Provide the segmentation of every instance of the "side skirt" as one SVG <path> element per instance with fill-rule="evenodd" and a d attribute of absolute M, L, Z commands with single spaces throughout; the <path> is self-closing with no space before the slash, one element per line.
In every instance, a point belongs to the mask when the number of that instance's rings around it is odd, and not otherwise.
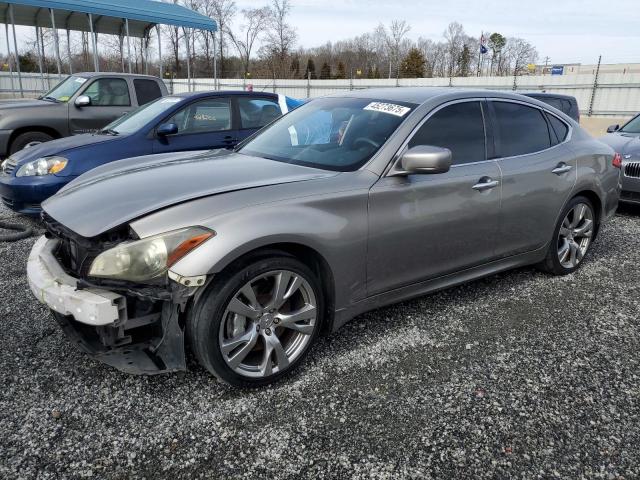
<path fill-rule="evenodd" d="M 369 297 L 346 308 L 336 311 L 331 331 L 333 332 L 337 330 L 351 319 L 365 312 L 418 297 L 482 278 L 504 271 L 519 267 L 536 264 L 542 261 L 545 257 L 548 249 L 548 244 L 540 249 L 494 261 L 489 263 L 414 284 Z"/>

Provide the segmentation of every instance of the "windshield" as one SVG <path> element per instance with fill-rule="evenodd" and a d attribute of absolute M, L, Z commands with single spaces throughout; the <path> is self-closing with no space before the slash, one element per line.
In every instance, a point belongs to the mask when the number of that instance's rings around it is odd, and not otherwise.
<path fill-rule="evenodd" d="M 638 115 L 626 124 L 619 130 L 620 132 L 631 133 L 640 133 L 640 115 Z"/>
<path fill-rule="evenodd" d="M 70 76 L 58 84 L 51 90 L 42 96 L 43 99 L 52 99 L 61 102 L 67 102 L 80 88 L 87 80 L 86 78 L 78 76 Z"/>
<path fill-rule="evenodd" d="M 182 99 L 178 97 L 163 97 L 136 109 L 128 114 L 119 118 L 104 128 L 103 131 L 114 132 L 120 134 L 129 134 L 134 133 L 146 125 L 159 115 L 174 107 L 176 103 L 180 102 Z"/>
<path fill-rule="evenodd" d="M 296 164 L 337 171 L 354 171 L 365 163 L 376 153 L 407 116 L 415 105 L 402 102 L 389 102 L 352 98 L 321 98 L 304 105 L 286 115 L 238 149 L 240 153 Z"/>

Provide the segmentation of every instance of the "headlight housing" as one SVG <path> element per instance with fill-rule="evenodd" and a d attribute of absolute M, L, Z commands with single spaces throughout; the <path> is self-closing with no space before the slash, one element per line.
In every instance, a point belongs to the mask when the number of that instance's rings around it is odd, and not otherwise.
<path fill-rule="evenodd" d="M 60 156 L 51 156 L 49 157 L 42 157 L 30 162 L 26 163 L 19 168 L 16 174 L 17 177 L 32 176 L 43 176 L 51 174 L 55 174 L 63 170 L 66 166 L 69 160 Z"/>
<path fill-rule="evenodd" d="M 166 274 L 169 268 L 179 260 L 210 238 L 215 236 L 215 232 L 201 227 L 189 227 L 134 241 L 123 243 L 100 254 L 93 260 L 89 273 L 89 277 L 95 277 L 130 281 L 144 283 L 158 278 Z"/>

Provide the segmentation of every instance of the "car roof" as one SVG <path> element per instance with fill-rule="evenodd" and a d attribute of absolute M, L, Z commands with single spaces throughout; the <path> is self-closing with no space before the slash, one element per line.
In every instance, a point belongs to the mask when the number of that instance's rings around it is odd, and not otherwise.
<path fill-rule="evenodd" d="M 332 97 L 345 97 L 404 102 L 416 104 L 420 105 L 439 97 L 456 98 L 470 98 L 477 97 L 500 98 L 516 100 L 524 100 L 521 94 L 514 92 L 513 93 L 500 91 L 481 89 L 474 89 L 447 87 L 391 87 L 387 88 L 380 88 L 364 89 L 338 93 L 329 96 Z M 533 98 L 533 102 L 537 101 Z"/>
<path fill-rule="evenodd" d="M 571 100 L 575 101 L 577 99 L 573 96 L 562 94 L 542 92 L 522 92 L 523 95 L 528 96 L 534 98 L 557 98 L 562 99 Z"/>
<path fill-rule="evenodd" d="M 261 96 L 273 98 L 277 98 L 279 95 L 269 92 L 258 92 L 254 91 L 252 92 L 233 90 L 209 90 L 211 91 L 184 92 L 172 94 L 168 95 L 173 97 L 188 98 L 196 98 L 200 97 L 221 96 Z"/>
<path fill-rule="evenodd" d="M 114 76 L 121 77 L 147 78 L 157 80 L 159 80 L 159 78 L 155 76 L 149 75 L 137 74 L 131 73 L 109 72 L 77 72 L 70 75 L 73 76 L 78 76 L 87 78 L 102 77 L 110 77 Z"/>

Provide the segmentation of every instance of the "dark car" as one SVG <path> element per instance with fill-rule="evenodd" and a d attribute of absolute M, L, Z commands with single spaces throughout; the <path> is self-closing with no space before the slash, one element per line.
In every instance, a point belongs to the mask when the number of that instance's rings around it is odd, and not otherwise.
<path fill-rule="evenodd" d="M 333 331 L 360 313 L 509 269 L 534 264 L 555 275 L 572 274 L 582 263 L 598 233 L 615 212 L 619 194 L 619 165 L 614 151 L 585 132 L 575 121 L 540 101 L 509 93 L 441 88 L 394 88 L 352 91 L 314 100 L 277 120 L 231 152 L 180 153 L 125 160 L 97 168 L 79 178 L 43 204 L 43 217 L 48 233 L 34 245 L 27 266 L 29 284 L 38 301 L 47 304 L 71 341 L 95 358 L 127 372 L 154 373 L 187 369 L 186 350 L 219 379 L 238 386 L 266 385 L 295 369 L 322 332 Z"/>
<path fill-rule="evenodd" d="M 300 102 L 294 99 L 270 93 L 228 92 L 223 91 L 180 94 L 160 98 L 117 120 L 98 132 L 55 140 L 25 149 L 14 154 L 2 163 L 0 175 L 0 196 L 6 206 L 23 214 L 38 214 L 42 202 L 79 175 L 100 165 L 125 158 L 170 152 L 201 150 L 232 147 L 265 125 L 297 106 Z"/>
<path fill-rule="evenodd" d="M 613 148 L 622 155 L 622 172 L 623 170 L 621 201 L 633 203 L 640 203 L 640 114 L 638 114 L 622 126 L 618 125 L 611 125 L 607 130 L 608 134 L 599 139 Z"/>
<path fill-rule="evenodd" d="M 553 93 L 539 92 L 531 92 L 529 93 L 523 93 L 523 95 L 533 98 L 548 104 L 561 111 L 578 122 L 580 121 L 580 112 L 576 98 L 572 96 Z"/>
<path fill-rule="evenodd" d="M 31 144 L 45 142 L 54 139 L 98 130 L 129 111 L 167 94 L 166 86 L 161 79 L 152 76 L 117 73 L 79 73 L 68 77 L 38 99 L 32 99 L 15 101 L 11 100 L 0 102 L 0 157 L 5 157 L 18 151 Z"/>

